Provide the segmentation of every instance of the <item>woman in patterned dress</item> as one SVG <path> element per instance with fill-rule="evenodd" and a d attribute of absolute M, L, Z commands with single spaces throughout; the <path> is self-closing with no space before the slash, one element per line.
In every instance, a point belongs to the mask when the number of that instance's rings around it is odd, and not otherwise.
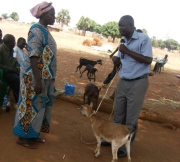
<path fill-rule="evenodd" d="M 18 108 L 15 117 L 14 126 L 13 131 L 14 135 L 18 136 L 17 144 L 33 149 L 38 148 L 37 142 L 45 143 L 45 140 L 40 137 L 40 132 L 44 132 L 49 133 L 50 120 L 51 116 L 52 108 L 52 104 L 54 89 L 54 83 L 56 75 L 56 54 L 57 50 L 56 43 L 52 36 L 48 30 L 47 25 L 53 25 L 55 21 L 55 11 L 51 3 L 43 2 L 34 7 L 30 10 L 33 16 L 39 19 L 39 23 L 32 25 L 29 31 L 28 36 L 28 48 L 30 52 L 28 57 L 25 61 L 22 66 L 21 72 L 20 95 L 18 104 Z"/>

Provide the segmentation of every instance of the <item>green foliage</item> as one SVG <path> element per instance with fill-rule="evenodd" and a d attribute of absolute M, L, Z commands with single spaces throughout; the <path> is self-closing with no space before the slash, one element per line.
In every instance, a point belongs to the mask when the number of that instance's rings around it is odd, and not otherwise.
<path fill-rule="evenodd" d="M 78 29 L 83 31 L 82 35 L 85 36 L 87 29 L 91 27 L 92 23 L 93 23 L 91 19 L 87 17 L 82 16 L 79 21 L 78 20 L 77 27 Z"/>
<path fill-rule="evenodd" d="M 164 49 L 166 46 L 163 40 L 157 40 L 158 44 L 158 46 L 162 49 Z"/>
<path fill-rule="evenodd" d="M 177 41 L 172 39 L 169 39 L 163 42 L 165 43 L 167 49 L 169 50 L 167 51 L 176 50 L 177 50 L 179 46 L 178 42 Z"/>
<path fill-rule="evenodd" d="M 86 30 L 93 32 L 97 32 L 95 33 L 101 34 L 102 26 L 94 21 L 92 20 L 91 19 L 91 24 L 89 28 Z"/>
<path fill-rule="evenodd" d="M 154 35 L 151 39 L 152 45 L 154 47 L 158 47 L 158 42 L 155 36 Z"/>
<path fill-rule="evenodd" d="M 7 13 L 3 13 L 1 16 L 5 19 L 9 18 L 8 17 L 8 14 Z"/>
<path fill-rule="evenodd" d="M 102 34 L 102 26 L 98 24 L 94 27 L 94 31 L 99 34 Z"/>
<path fill-rule="evenodd" d="M 64 24 L 67 25 L 70 23 L 71 18 L 69 14 L 69 11 L 65 9 L 63 9 L 59 12 L 58 13 L 56 19 L 56 21 L 60 24 L 61 22 L 61 24 L 62 29 Z"/>
<path fill-rule="evenodd" d="M 118 27 L 118 23 L 116 22 L 110 22 L 106 23 L 106 24 L 102 26 L 102 34 L 106 37 L 107 37 L 111 36 L 113 39 L 113 43 L 116 37 L 120 38 L 121 37 L 119 31 Z"/>
<path fill-rule="evenodd" d="M 148 34 L 147 30 L 143 28 L 142 31 L 144 34 L 148 35 Z"/>
<path fill-rule="evenodd" d="M 18 13 L 14 12 L 12 12 L 9 17 L 11 17 L 14 21 L 18 21 L 19 20 L 19 16 Z"/>

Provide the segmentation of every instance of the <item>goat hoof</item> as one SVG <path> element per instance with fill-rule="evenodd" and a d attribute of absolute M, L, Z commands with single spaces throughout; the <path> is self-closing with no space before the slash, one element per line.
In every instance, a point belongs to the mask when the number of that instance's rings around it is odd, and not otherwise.
<path fill-rule="evenodd" d="M 114 159 L 110 162 L 116 162 L 117 160 L 118 159 Z"/>
<path fill-rule="evenodd" d="M 98 155 L 96 152 L 95 157 L 99 157 L 99 153 Z"/>

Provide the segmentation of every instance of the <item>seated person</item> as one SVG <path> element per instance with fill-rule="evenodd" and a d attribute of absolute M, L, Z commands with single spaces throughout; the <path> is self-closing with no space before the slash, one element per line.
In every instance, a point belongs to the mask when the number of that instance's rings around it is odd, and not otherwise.
<path fill-rule="evenodd" d="M 20 37 L 17 41 L 17 46 L 14 47 L 14 51 L 15 55 L 14 58 L 15 56 L 17 60 L 20 66 L 21 66 L 22 62 L 24 62 L 25 58 L 27 57 L 27 53 L 23 50 L 25 48 L 28 52 L 26 40 L 24 38 Z"/>
<path fill-rule="evenodd" d="M 167 60 L 168 56 L 169 55 L 164 55 L 166 56 L 162 59 L 156 62 L 155 66 L 154 67 L 153 71 L 155 72 L 159 69 L 157 69 L 159 64 L 163 64 L 167 63 L 168 59 Z"/>
<path fill-rule="evenodd" d="M 19 93 L 20 81 L 19 74 L 20 70 L 19 65 L 16 59 L 16 58 L 13 57 L 13 49 L 15 45 L 15 38 L 14 36 L 10 34 L 6 34 L 3 38 L 3 42 L 0 46 L 0 69 L 4 70 L 3 71 L 3 77 L 6 82 L 11 86 L 11 90 L 12 89 L 16 104 L 18 103 Z"/>

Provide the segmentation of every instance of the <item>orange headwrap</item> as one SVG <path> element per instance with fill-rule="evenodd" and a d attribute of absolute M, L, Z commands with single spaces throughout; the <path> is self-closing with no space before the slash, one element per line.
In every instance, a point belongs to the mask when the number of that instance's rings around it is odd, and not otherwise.
<path fill-rule="evenodd" d="M 30 11 L 33 16 L 37 18 L 41 18 L 40 17 L 42 14 L 47 12 L 53 8 L 51 1 L 50 3 L 49 3 L 45 1 L 41 2 L 43 3 L 38 4 L 31 9 Z"/>

